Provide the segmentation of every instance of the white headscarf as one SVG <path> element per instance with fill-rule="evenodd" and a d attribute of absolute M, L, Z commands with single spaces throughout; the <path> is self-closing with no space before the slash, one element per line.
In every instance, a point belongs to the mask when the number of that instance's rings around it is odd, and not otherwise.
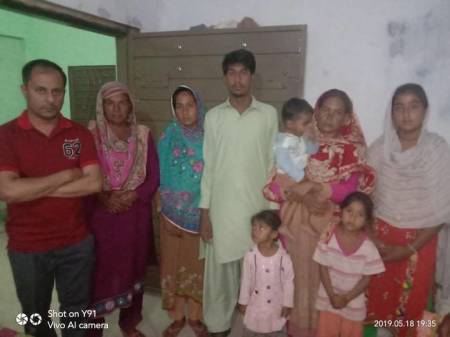
<path fill-rule="evenodd" d="M 417 145 L 402 152 L 400 141 L 392 120 L 392 103 L 390 103 L 385 118 L 385 126 L 383 135 L 375 141 L 369 149 L 369 164 L 373 166 L 377 173 L 377 179 L 374 196 L 376 216 L 384 220 L 393 226 L 399 228 L 412 228 L 417 229 L 434 227 L 446 223 L 439 235 L 437 282 L 445 288 L 445 293 L 450 297 L 450 236 L 449 232 L 450 216 L 450 148 L 444 138 L 427 130 L 429 107 L 427 110 Z"/>

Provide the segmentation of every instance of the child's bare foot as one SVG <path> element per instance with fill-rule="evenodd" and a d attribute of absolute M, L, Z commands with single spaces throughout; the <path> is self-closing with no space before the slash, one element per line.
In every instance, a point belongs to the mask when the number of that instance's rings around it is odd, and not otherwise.
<path fill-rule="evenodd" d="M 176 320 L 171 323 L 163 332 L 163 337 L 175 337 L 178 335 L 185 325 L 186 321 L 184 317 L 182 320 Z"/>
<path fill-rule="evenodd" d="M 207 328 L 202 321 L 198 320 L 190 320 L 189 318 L 188 323 L 189 325 L 195 333 L 196 337 L 209 337 L 209 332 L 208 334 Z"/>

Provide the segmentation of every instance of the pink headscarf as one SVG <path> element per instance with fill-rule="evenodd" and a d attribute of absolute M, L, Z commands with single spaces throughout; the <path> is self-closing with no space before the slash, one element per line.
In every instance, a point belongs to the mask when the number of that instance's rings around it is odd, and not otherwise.
<path fill-rule="evenodd" d="M 96 121 L 90 121 L 89 128 L 93 134 L 95 141 L 104 177 L 104 190 L 134 190 L 144 181 L 146 174 L 147 141 L 149 129 L 145 127 L 137 125 L 135 111 L 135 106 L 127 86 L 119 82 L 108 82 L 101 87 L 97 96 L 96 111 Z M 126 140 L 122 140 L 117 137 L 109 126 L 104 114 L 103 105 L 104 100 L 119 94 L 126 94 L 129 98 L 131 105 L 131 110 L 128 117 L 128 121 L 131 132 L 130 137 Z"/>

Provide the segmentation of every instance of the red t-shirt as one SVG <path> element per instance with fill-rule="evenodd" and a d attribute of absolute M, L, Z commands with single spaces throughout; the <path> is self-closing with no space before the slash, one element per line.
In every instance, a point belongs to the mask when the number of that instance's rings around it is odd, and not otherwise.
<path fill-rule="evenodd" d="M 70 168 L 81 168 L 88 165 L 98 163 L 96 149 L 91 133 L 84 127 L 61 116 L 57 125 L 49 137 L 45 135 L 33 127 L 28 118 L 28 114 L 24 111 L 20 117 L 0 126 L 0 171 L 13 171 L 19 173 L 20 177 L 42 177 Z M 12 203 L 7 204 L 8 217 L 6 223 L 6 228 L 9 238 L 8 249 L 20 252 L 42 252 L 71 245 L 84 239 L 88 234 L 81 197 L 67 198 L 45 197 L 26 202 Z"/>

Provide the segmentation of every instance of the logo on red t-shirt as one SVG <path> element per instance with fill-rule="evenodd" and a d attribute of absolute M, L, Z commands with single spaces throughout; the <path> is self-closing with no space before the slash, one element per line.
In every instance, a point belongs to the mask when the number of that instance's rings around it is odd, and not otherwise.
<path fill-rule="evenodd" d="M 79 138 L 75 138 L 77 139 L 65 139 L 64 143 L 63 144 L 63 153 L 65 157 L 71 160 L 77 159 L 80 155 L 81 144 Z"/>

